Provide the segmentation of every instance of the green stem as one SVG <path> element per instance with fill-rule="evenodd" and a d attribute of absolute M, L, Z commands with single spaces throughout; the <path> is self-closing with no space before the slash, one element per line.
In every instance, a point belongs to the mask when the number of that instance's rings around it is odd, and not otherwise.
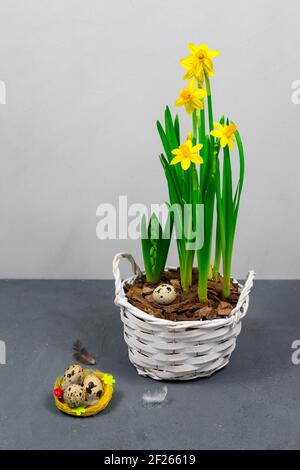
<path fill-rule="evenodd" d="M 231 263 L 232 253 L 234 234 L 234 222 L 233 213 L 234 209 L 232 195 L 232 177 L 230 156 L 230 152 L 228 146 L 224 147 L 223 172 L 223 200 L 224 216 L 225 241 L 225 245 L 223 255 L 223 275 L 224 279 L 223 284 L 223 294 L 224 298 L 228 298 L 230 294 L 230 285 Z"/>
<path fill-rule="evenodd" d="M 207 281 L 208 277 L 207 262 L 207 251 L 205 245 L 202 249 L 197 252 L 198 264 L 198 297 L 200 302 L 202 303 L 206 303 L 208 299 L 207 294 Z"/>
<path fill-rule="evenodd" d="M 205 113 L 204 104 L 202 109 L 200 109 L 200 120 L 198 123 L 198 129 L 199 143 L 201 143 L 204 147 L 205 145 L 205 137 L 206 133 L 205 126 Z M 198 82 L 198 87 L 201 88 L 200 82 L 199 84 Z"/>
<path fill-rule="evenodd" d="M 221 243 L 220 224 L 219 217 L 218 217 L 216 233 L 215 255 L 215 257 L 212 276 L 213 280 L 217 281 L 218 280 L 219 270 L 221 258 L 221 247 L 222 249 Z"/>
<path fill-rule="evenodd" d="M 223 295 L 225 299 L 229 297 L 230 295 L 231 280 L 230 276 L 231 270 L 231 255 L 229 252 L 223 264 Z"/>
<path fill-rule="evenodd" d="M 185 293 L 189 292 L 190 288 L 192 284 L 192 271 L 193 267 L 194 251 L 190 250 L 191 251 L 186 251 L 180 264 L 180 274 L 181 284 L 182 288 Z"/>
<path fill-rule="evenodd" d="M 207 303 L 208 299 L 207 294 L 207 282 L 199 282 L 198 285 L 198 296 L 200 303 Z M 204 279 L 208 278 L 206 277 L 208 276 L 204 276 Z"/>
<path fill-rule="evenodd" d="M 205 192 L 204 207 L 204 246 L 197 252 L 198 258 L 198 294 L 200 302 L 207 302 L 207 283 L 210 271 L 211 248 L 212 242 L 213 221 L 214 211 L 215 189 L 215 179 L 213 175 L 211 175 L 209 183 Z"/>
<path fill-rule="evenodd" d="M 200 135 L 200 142 L 204 147 L 205 145 L 205 125 L 205 111 L 204 109 L 200 109 L 200 131 L 199 129 Z"/>
<path fill-rule="evenodd" d="M 208 75 L 205 74 L 205 78 L 207 97 L 208 111 L 209 121 L 209 125 L 210 131 L 212 131 L 214 127 L 212 102 L 211 91 L 210 85 L 210 81 Z"/>
<path fill-rule="evenodd" d="M 204 163 L 200 166 L 200 185 L 201 193 L 202 193 L 204 177 L 206 164 L 207 164 L 207 148 L 205 134 L 205 113 L 204 109 L 201 109 L 199 114 L 198 115 L 198 142 L 202 144 L 203 148 L 201 150 L 201 154 Z"/>
<path fill-rule="evenodd" d="M 193 112 L 192 118 L 193 120 L 193 144 L 196 145 L 197 141 L 197 112 L 196 108 Z"/>
<path fill-rule="evenodd" d="M 193 211 L 185 210 L 185 204 L 188 204 L 192 202 L 192 177 L 193 165 L 188 170 L 184 172 L 184 180 L 183 184 L 184 186 L 182 206 L 183 227 L 184 231 L 182 234 L 183 239 L 182 242 L 183 247 L 181 261 L 180 265 L 181 275 L 181 280 L 182 288 L 184 292 L 188 292 L 191 286 L 192 280 L 192 273 L 194 254 L 194 250 L 189 250 L 185 247 L 187 243 L 191 242 L 193 223 L 192 217 Z M 185 233 L 185 228 L 188 230 Z"/>
<path fill-rule="evenodd" d="M 189 293 L 190 284 L 190 280 L 188 275 L 188 271 L 184 269 L 182 270 L 181 271 L 181 284 L 183 292 L 187 293 L 188 291 Z"/>

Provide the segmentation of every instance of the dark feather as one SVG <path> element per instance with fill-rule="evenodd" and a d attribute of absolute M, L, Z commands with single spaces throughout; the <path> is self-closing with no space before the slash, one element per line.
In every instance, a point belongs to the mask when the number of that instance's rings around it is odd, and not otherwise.
<path fill-rule="evenodd" d="M 73 355 L 76 360 L 84 364 L 89 365 L 94 365 L 96 364 L 96 360 L 82 344 L 80 340 L 76 340 L 73 345 L 74 353 Z"/>

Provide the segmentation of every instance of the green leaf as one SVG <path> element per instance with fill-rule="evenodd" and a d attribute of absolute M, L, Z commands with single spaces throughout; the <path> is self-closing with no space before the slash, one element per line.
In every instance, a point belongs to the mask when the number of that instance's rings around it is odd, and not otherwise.
<path fill-rule="evenodd" d="M 142 249 L 144 261 L 147 280 L 150 282 L 155 283 L 160 281 L 166 262 L 172 235 L 173 223 L 172 224 L 173 219 L 169 212 L 165 230 L 163 231 L 160 223 L 155 213 L 151 215 L 148 226 L 145 215 L 144 214 L 141 221 L 142 243 Z M 167 224 L 170 224 L 170 231 L 167 233 L 168 226 Z"/>
<path fill-rule="evenodd" d="M 169 191 L 170 200 L 171 204 L 175 204 L 176 203 L 181 204 L 181 194 L 180 187 L 177 182 L 176 174 L 174 175 L 172 171 L 171 166 L 167 161 L 163 154 L 161 154 L 160 157 L 161 162 L 167 179 Z"/>
<path fill-rule="evenodd" d="M 240 201 L 240 199 L 243 187 L 244 177 L 244 152 L 243 147 L 242 140 L 238 131 L 235 132 L 235 133 L 239 154 L 240 170 L 239 179 L 235 195 L 234 202 L 234 225 L 236 226 L 237 219 Z"/>
<path fill-rule="evenodd" d="M 178 114 L 176 114 L 174 122 L 174 128 L 177 140 L 178 146 L 180 143 L 180 130 L 179 119 Z"/>
<path fill-rule="evenodd" d="M 142 251 L 147 281 L 148 279 L 151 283 L 152 275 L 152 270 L 150 256 L 151 243 L 148 237 L 148 229 L 147 225 L 146 216 L 143 214 L 141 221 L 141 237 Z"/>
<path fill-rule="evenodd" d="M 177 139 L 176 133 L 174 127 L 172 118 L 170 110 L 168 106 L 167 105 L 165 112 L 165 130 L 167 138 L 172 150 L 178 147 L 179 143 Z"/>
<path fill-rule="evenodd" d="M 161 124 L 158 120 L 157 123 L 157 127 L 162 143 L 167 157 L 170 162 L 173 157 L 169 143 L 169 142 Z"/>
<path fill-rule="evenodd" d="M 217 206 L 217 213 L 219 222 L 220 238 L 221 245 L 223 255 L 225 252 L 226 246 L 225 225 L 225 220 L 224 205 L 222 199 L 221 193 L 220 172 L 220 168 L 219 161 L 217 161 L 217 165 L 216 178 L 215 182 Z"/>
<path fill-rule="evenodd" d="M 223 174 L 223 186 L 224 184 L 223 192 L 223 196 L 225 212 L 226 224 L 226 232 L 227 242 L 229 243 L 232 236 L 232 232 L 234 231 L 233 221 L 234 211 L 232 193 L 232 176 L 230 156 L 230 151 L 227 145 L 224 149 Z"/>

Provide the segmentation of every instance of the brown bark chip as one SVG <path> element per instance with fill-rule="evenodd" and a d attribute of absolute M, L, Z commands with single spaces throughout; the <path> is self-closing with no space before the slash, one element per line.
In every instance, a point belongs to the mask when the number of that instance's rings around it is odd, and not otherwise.
<path fill-rule="evenodd" d="M 198 272 L 196 268 L 193 269 L 193 283 L 188 293 L 181 290 L 180 275 L 180 270 L 176 268 L 164 272 L 161 282 L 155 285 L 147 282 L 145 277 L 135 284 L 126 284 L 124 290 L 130 303 L 145 312 L 158 318 L 162 318 L 173 321 L 190 321 L 199 320 L 203 321 L 226 317 L 230 315 L 232 310 L 237 303 L 239 296 L 238 283 L 231 283 L 230 297 L 225 301 L 222 296 L 222 290 L 223 278 L 219 275 L 218 281 L 208 280 L 208 300 L 206 304 L 200 304 L 198 297 Z M 168 283 L 174 286 L 177 293 L 177 297 L 172 304 L 166 305 L 159 304 L 154 301 L 152 296 L 153 290 L 161 283 Z"/>
<path fill-rule="evenodd" d="M 194 318 L 197 319 L 201 319 L 205 318 L 207 319 L 211 314 L 213 310 L 211 306 L 210 308 L 208 305 L 199 309 L 194 312 Z"/>
<path fill-rule="evenodd" d="M 154 289 L 154 287 L 150 287 L 146 285 L 144 286 L 143 286 L 142 290 L 142 294 L 145 295 L 147 295 L 152 294 L 152 293 Z"/>
<path fill-rule="evenodd" d="M 219 316 L 228 316 L 232 310 L 232 306 L 231 304 L 227 302 L 221 301 L 218 306 L 217 308 L 217 312 Z"/>
<path fill-rule="evenodd" d="M 170 284 L 172 284 L 175 288 L 175 289 L 179 291 L 180 289 L 181 291 L 181 287 L 180 280 L 178 279 L 170 279 Z"/>

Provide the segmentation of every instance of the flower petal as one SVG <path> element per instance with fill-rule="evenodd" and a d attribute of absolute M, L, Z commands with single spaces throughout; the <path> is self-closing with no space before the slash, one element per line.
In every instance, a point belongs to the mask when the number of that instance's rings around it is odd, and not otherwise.
<path fill-rule="evenodd" d="M 232 139 L 228 139 L 228 146 L 230 150 L 233 150 L 234 145 L 233 144 L 233 140 Z"/>
<path fill-rule="evenodd" d="M 189 79 L 193 77 L 194 76 L 194 72 L 192 68 L 188 69 L 183 78 L 186 80 L 187 79 Z"/>
<path fill-rule="evenodd" d="M 196 97 L 201 99 L 204 98 L 206 95 L 206 91 L 204 89 L 200 88 L 195 92 L 195 95 L 198 96 Z"/>
<path fill-rule="evenodd" d="M 185 68 L 189 69 L 193 63 L 193 59 L 192 56 L 189 56 L 184 58 L 179 61 L 181 66 L 182 65 Z"/>
<path fill-rule="evenodd" d="M 211 135 L 217 138 L 219 138 L 223 137 L 223 132 L 219 130 L 214 130 L 210 132 Z"/>
<path fill-rule="evenodd" d="M 214 126 L 219 130 L 223 130 L 224 128 L 224 127 L 221 123 L 217 122 L 214 122 Z"/>
<path fill-rule="evenodd" d="M 200 45 L 199 48 L 200 49 L 205 53 L 207 53 L 209 49 L 208 48 L 207 44 L 204 44 L 204 43 Z"/>
<path fill-rule="evenodd" d="M 194 108 L 201 109 L 205 108 L 204 107 L 204 104 L 201 98 L 196 98 L 198 97 L 194 96 L 191 101 L 192 104 Z"/>
<path fill-rule="evenodd" d="M 198 144 L 194 146 L 193 146 L 191 150 L 192 150 L 193 153 L 195 153 L 199 151 L 203 146 L 203 144 Z"/>
<path fill-rule="evenodd" d="M 178 98 L 177 100 L 176 98 L 175 105 L 178 107 L 182 106 L 185 102 L 182 98 Z"/>
<path fill-rule="evenodd" d="M 174 155 L 180 155 L 181 153 L 181 151 L 178 147 L 177 149 L 174 149 L 170 152 Z"/>
<path fill-rule="evenodd" d="M 203 162 L 202 156 L 201 158 L 200 156 L 196 154 L 192 154 L 191 158 L 190 158 L 193 163 L 195 163 L 202 164 Z"/>
<path fill-rule="evenodd" d="M 189 139 L 187 139 L 184 143 L 185 146 L 191 151 L 192 151 L 192 141 Z"/>
<path fill-rule="evenodd" d="M 194 110 L 194 108 L 193 104 L 189 101 L 190 102 L 185 103 L 185 107 L 186 111 L 188 114 L 192 114 Z"/>
<path fill-rule="evenodd" d="M 187 87 L 190 92 L 193 93 L 196 91 L 196 84 L 194 80 L 190 80 L 188 84 L 188 87 Z"/>
<path fill-rule="evenodd" d="M 199 48 L 195 44 L 191 43 L 189 43 L 188 46 L 188 48 L 192 54 L 197 52 Z"/>
<path fill-rule="evenodd" d="M 211 72 L 213 72 L 213 64 L 211 60 L 210 59 L 206 59 L 203 61 L 203 65 L 206 71 Z"/>
<path fill-rule="evenodd" d="M 228 145 L 228 141 L 227 137 L 223 136 L 222 135 L 220 142 L 222 148 L 226 147 L 227 143 Z"/>
<path fill-rule="evenodd" d="M 177 156 L 173 158 L 170 163 L 172 165 L 174 165 L 178 163 L 182 160 L 182 157 L 181 156 Z"/>
<path fill-rule="evenodd" d="M 187 170 L 190 166 L 191 164 L 191 160 L 188 158 L 183 158 L 181 162 L 181 166 L 183 170 Z"/>
<path fill-rule="evenodd" d="M 208 52 L 208 56 L 211 60 L 212 59 L 219 55 L 220 53 L 220 51 L 218 50 L 209 50 Z"/>

